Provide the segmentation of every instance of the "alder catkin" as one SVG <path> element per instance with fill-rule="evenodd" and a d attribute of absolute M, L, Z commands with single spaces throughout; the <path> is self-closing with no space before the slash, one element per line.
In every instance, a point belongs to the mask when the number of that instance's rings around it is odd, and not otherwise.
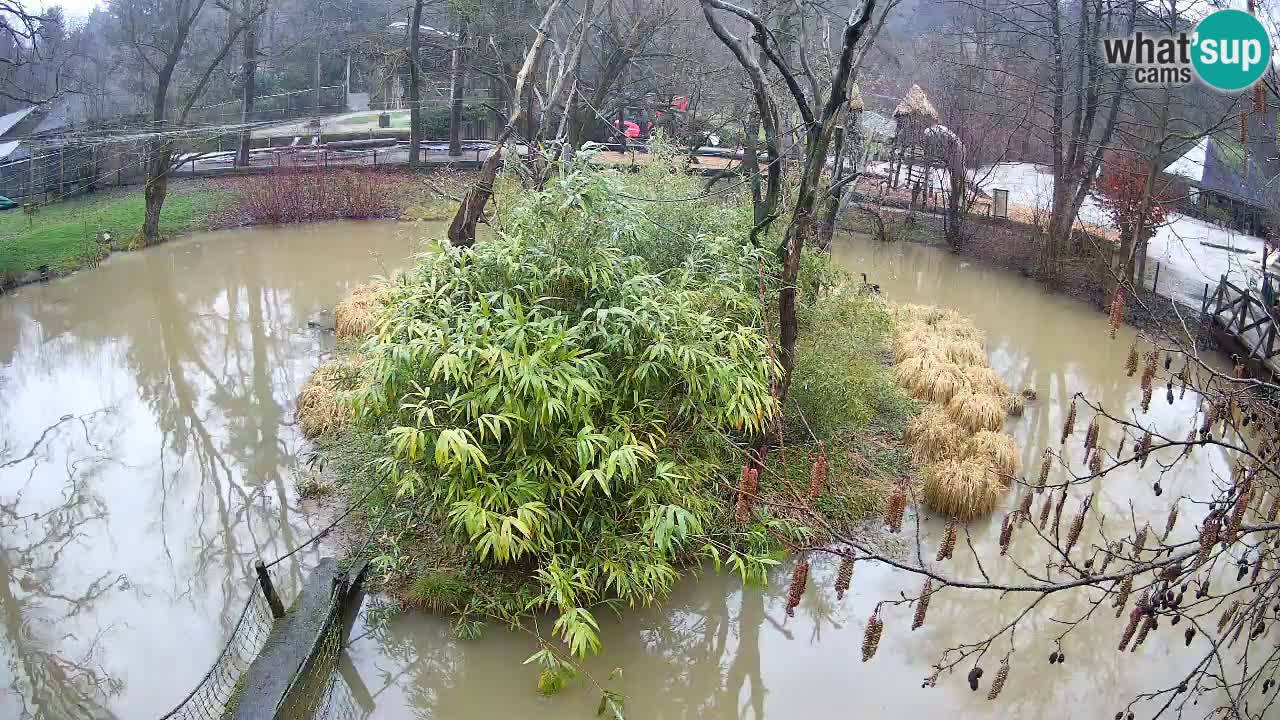
<path fill-rule="evenodd" d="M 1069 530 L 1063 553 L 1065 555 L 1069 554 L 1074 545 L 1078 540 L 1083 529 L 1085 518 L 1089 508 L 1090 502 L 1087 498 L 1075 517 Z"/>
<path fill-rule="evenodd" d="M 1052 533 L 1056 539 L 1059 535 L 1060 521 L 1062 512 L 1068 492 L 1064 485 L 1054 508 L 1054 515 L 1052 527 Z"/>
<path fill-rule="evenodd" d="M 1046 529 L 1050 512 L 1052 507 L 1054 504 L 1054 498 L 1051 493 L 1050 496 L 1046 498 L 1042 505 L 1039 521 L 1039 528 L 1042 532 Z"/>
<path fill-rule="evenodd" d="M 1006 514 L 1003 519 L 999 539 L 999 543 L 1001 550 L 1000 555 L 1003 556 L 1007 555 L 1009 548 L 1011 542 L 1014 524 L 1012 521 L 1012 514 Z"/>
<path fill-rule="evenodd" d="M 1154 628 L 1156 621 L 1156 615 L 1153 613 L 1147 615 L 1145 620 L 1142 624 L 1133 642 L 1130 652 L 1136 652 L 1138 647 L 1142 645 L 1151 629 Z"/>
<path fill-rule="evenodd" d="M 811 468 L 811 475 L 808 496 L 811 501 L 815 500 L 820 497 L 824 490 L 826 485 L 828 462 L 824 443 L 819 440 L 818 447 L 818 454 Z"/>
<path fill-rule="evenodd" d="M 926 578 L 922 588 L 920 597 L 916 604 L 916 608 L 911 629 L 914 630 L 924 625 L 932 591 L 932 579 Z"/>
<path fill-rule="evenodd" d="M 1275 522 L 1278 516 L 1280 516 L 1280 492 L 1274 492 L 1271 502 L 1266 513 L 1266 520 L 1269 524 Z"/>
<path fill-rule="evenodd" d="M 841 600 L 850 587 L 855 563 L 853 548 L 846 548 L 845 554 L 842 558 L 838 571 L 835 587 L 837 598 Z"/>
<path fill-rule="evenodd" d="M 863 662 L 868 662 L 875 654 L 879 645 L 883 630 L 883 623 L 876 612 L 871 617 L 868 622 L 864 636 L 862 648 L 862 658 Z"/>
<path fill-rule="evenodd" d="M 1035 493 L 1039 494 L 1043 492 L 1046 486 L 1051 465 L 1052 455 L 1047 447 L 1044 452 L 1038 482 Z"/>
<path fill-rule="evenodd" d="M 1139 355 L 1136 346 L 1136 338 L 1134 342 L 1130 347 L 1128 356 L 1126 362 L 1126 372 L 1128 377 L 1132 377 L 1137 371 L 1139 360 Z"/>
<path fill-rule="evenodd" d="M 886 510 L 886 522 L 891 533 L 896 533 L 900 530 L 904 515 L 907 500 L 905 489 L 902 484 L 898 484 L 891 495 Z"/>
<path fill-rule="evenodd" d="M 1138 442 L 1135 448 L 1135 456 L 1139 461 L 1139 466 L 1144 467 L 1152 445 L 1152 436 L 1150 432 L 1146 431 Z"/>
<path fill-rule="evenodd" d="M 1010 666 L 1007 658 L 1002 664 L 993 680 L 992 685 L 987 696 L 989 700 L 996 700 L 1003 688 L 1009 674 Z"/>
<path fill-rule="evenodd" d="M 1132 590 L 1133 580 L 1133 575 L 1131 574 L 1124 577 L 1121 582 L 1114 604 L 1117 609 L 1116 618 L 1120 617 L 1123 613 L 1125 607 Z"/>
<path fill-rule="evenodd" d="M 1060 443 L 1064 444 L 1068 437 L 1073 433 L 1077 412 L 1077 400 L 1073 398 L 1067 414 L 1064 421 Z"/>
<path fill-rule="evenodd" d="M 1166 541 L 1175 526 L 1178 516 L 1178 502 L 1176 499 L 1171 506 L 1167 519 L 1165 531 L 1161 539 Z"/>
<path fill-rule="evenodd" d="M 1084 442 L 1084 446 L 1086 450 L 1091 450 L 1096 446 L 1099 432 L 1099 426 L 1097 416 L 1095 416 L 1092 420 L 1087 430 Z"/>
<path fill-rule="evenodd" d="M 1259 555 L 1254 561 L 1250 577 L 1250 584 L 1256 583 L 1259 576 L 1263 568 L 1263 558 L 1261 552 Z"/>
<path fill-rule="evenodd" d="M 794 609 L 798 606 L 800 602 L 806 587 L 808 574 L 810 566 L 809 561 L 806 559 L 800 561 L 794 569 L 788 593 L 786 613 L 789 617 L 794 615 Z"/>
<path fill-rule="evenodd" d="M 1140 531 L 1139 531 L 1134 540 L 1134 556 L 1136 560 L 1144 550 L 1150 527 L 1149 524 L 1145 524 Z"/>
<path fill-rule="evenodd" d="M 1147 357 L 1140 380 L 1140 385 L 1143 391 L 1149 395 L 1152 388 L 1152 382 L 1156 373 L 1159 353 L 1159 349 L 1148 352 Z"/>
<path fill-rule="evenodd" d="M 1141 607 L 1135 607 L 1131 612 L 1122 635 L 1118 648 L 1118 652 L 1124 652 L 1135 633 L 1143 614 Z"/>
<path fill-rule="evenodd" d="M 956 545 L 958 536 L 958 522 L 954 517 L 949 521 L 944 531 L 944 535 L 936 559 L 938 561 L 946 560 L 952 558 L 954 549 Z"/>
<path fill-rule="evenodd" d="M 1239 604 L 1239 600 L 1234 600 L 1228 608 L 1222 615 L 1219 620 L 1217 628 L 1218 632 L 1221 634 L 1228 625 L 1238 609 Z"/>
<path fill-rule="evenodd" d="M 1017 513 L 1018 519 L 1018 525 L 1021 526 L 1030 518 L 1033 498 L 1033 493 L 1028 490 L 1021 495 Z"/>
<path fill-rule="evenodd" d="M 1089 457 L 1089 469 L 1091 474 L 1095 476 L 1102 474 L 1102 467 L 1103 459 L 1102 455 L 1103 451 L 1101 447 L 1095 447 Z"/>
<path fill-rule="evenodd" d="M 1199 550 L 1195 562 L 1196 567 L 1203 565 L 1207 561 L 1218 536 L 1218 527 L 1219 523 L 1216 515 L 1210 515 L 1205 521 L 1201 529 L 1199 540 Z"/>

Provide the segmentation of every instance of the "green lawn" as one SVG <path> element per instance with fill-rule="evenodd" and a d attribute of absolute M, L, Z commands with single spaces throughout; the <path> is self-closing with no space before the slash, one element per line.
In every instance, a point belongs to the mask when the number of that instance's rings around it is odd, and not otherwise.
<path fill-rule="evenodd" d="M 112 192 L 88 195 L 42 207 L 34 216 L 28 216 L 18 208 L 0 212 L 0 278 L 35 270 L 47 264 L 53 272 L 66 272 L 82 266 L 99 252 L 96 239 L 100 232 L 109 231 L 117 244 L 124 244 L 141 228 L 144 212 L 144 199 L 140 188 L 135 191 Z M 172 188 L 162 209 L 161 228 L 164 234 L 182 233 L 206 225 L 209 214 L 221 208 L 224 194 L 204 188 Z"/>

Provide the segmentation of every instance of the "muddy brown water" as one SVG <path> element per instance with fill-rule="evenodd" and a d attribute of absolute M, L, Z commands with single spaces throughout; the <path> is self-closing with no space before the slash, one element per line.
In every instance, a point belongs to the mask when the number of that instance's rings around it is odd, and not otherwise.
<path fill-rule="evenodd" d="M 392 223 L 340 224 L 208 234 L 113 258 L 102 268 L 0 297 L 0 717 L 155 717 L 184 695 L 207 669 L 250 585 L 245 579 L 252 560 L 290 548 L 321 525 L 319 508 L 296 497 L 295 476 L 305 444 L 291 422 L 295 392 L 332 342 L 324 312 L 363 278 L 405 263 L 423 230 Z M 367 602 L 342 669 L 372 718 L 593 717 L 599 697 L 592 681 L 624 693 L 630 718 L 894 717 L 945 712 L 968 717 L 1109 717 L 1136 693 L 1172 682 L 1194 662 L 1178 631 L 1161 630 L 1135 654 L 1116 654 L 1120 625 L 1107 610 L 1062 639 L 1066 665 L 1047 665 L 1053 639 L 1091 608 L 1086 594 L 1057 595 L 1041 601 L 1013 638 L 1012 672 L 999 702 L 986 701 L 986 688 L 1011 644 L 1007 635 L 987 653 L 982 692 L 970 693 L 962 670 L 926 690 L 920 684 L 943 649 L 991 634 L 1034 598 L 946 591 L 933 598 L 926 627 L 911 633 L 911 608 L 885 607 L 885 636 L 872 663 L 860 662 L 864 625 L 876 603 L 919 588 L 917 580 L 882 566 L 859 563 L 850 596 L 835 601 L 833 563 L 816 559 L 808 592 L 793 618 L 784 615 L 786 565 L 761 589 L 709 571 L 679 583 L 667 604 L 602 619 L 604 652 L 586 664 L 591 675 L 553 699 L 535 694 L 536 669 L 519 663 L 536 648 L 529 636 L 490 626 L 478 641 L 455 640 L 447 621 L 418 613 L 392 615 Z M 1034 387 L 1040 398 L 1008 426 L 1021 443 L 1024 466 L 1035 466 L 1046 443 L 1055 446 L 1069 394 L 1080 391 L 1116 410 L 1136 404 L 1141 393 L 1123 369 L 1131 334 L 1108 340 L 1104 316 L 1015 276 L 979 267 L 937 249 L 843 238 L 834 252 L 842 266 L 868 274 L 889 298 L 955 307 L 987 333 L 990 362 L 1014 388 Z M 1222 456 L 1201 450 L 1163 480 L 1164 496 L 1151 493 L 1154 466 L 1099 483 L 1088 537 L 1096 537 L 1099 516 L 1112 534 L 1127 524 L 1128 507 L 1162 529 L 1169 499 L 1207 488 L 1207 476 L 1226 467 Z M 1045 554 L 1028 531 L 1016 536 L 1010 559 L 992 556 L 999 515 L 970 527 L 985 570 L 997 579 L 1045 564 Z M 1167 406 L 1161 388 L 1145 420 L 1183 434 L 1196 403 L 1190 396 Z M 318 557 L 309 549 L 282 566 L 282 583 L 295 585 Z M 937 521 L 924 514 L 919 525 L 927 558 L 936 552 Z M 980 571 L 972 556 L 959 551 L 947 571 L 971 578 Z M 1187 509 L 1173 537 L 1191 537 L 1194 512 Z M 1078 468 L 1084 454 L 1077 438 L 1068 450 Z M 1114 448 L 1119 434 L 1103 431 L 1102 442 Z"/>

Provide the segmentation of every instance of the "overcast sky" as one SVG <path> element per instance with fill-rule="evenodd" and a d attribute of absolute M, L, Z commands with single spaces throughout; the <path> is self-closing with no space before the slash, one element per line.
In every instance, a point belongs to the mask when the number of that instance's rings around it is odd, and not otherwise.
<path fill-rule="evenodd" d="M 104 4 L 105 0 L 32 0 L 31 6 L 41 9 L 57 5 L 62 7 L 67 17 L 72 18 L 82 19 L 87 16 L 93 7 Z"/>

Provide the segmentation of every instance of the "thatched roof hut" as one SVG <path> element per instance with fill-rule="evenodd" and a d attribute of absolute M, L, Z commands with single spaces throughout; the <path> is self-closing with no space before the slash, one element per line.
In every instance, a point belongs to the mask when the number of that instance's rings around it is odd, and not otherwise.
<path fill-rule="evenodd" d="M 922 89 L 914 83 L 898 104 L 894 112 L 894 118 L 907 118 L 922 121 L 926 124 L 936 123 L 940 117 Z"/>

